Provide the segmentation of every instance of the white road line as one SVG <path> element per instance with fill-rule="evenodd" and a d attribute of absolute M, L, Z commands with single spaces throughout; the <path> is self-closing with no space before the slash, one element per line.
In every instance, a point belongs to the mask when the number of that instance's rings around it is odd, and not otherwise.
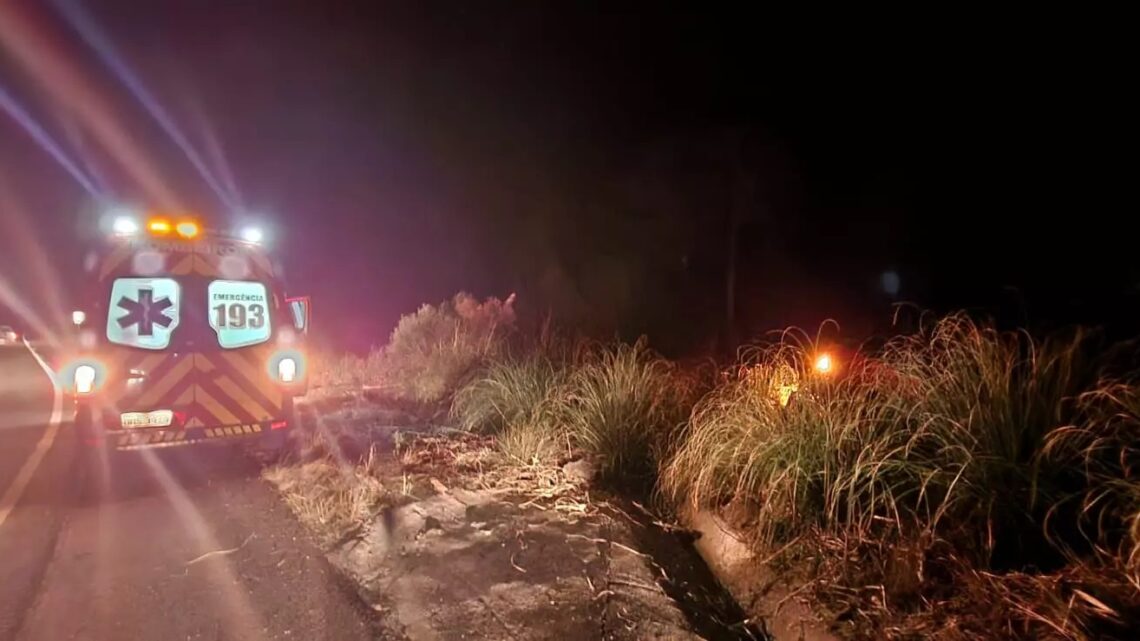
<path fill-rule="evenodd" d="M 59 430 L 62 417 L 62 407 L 63 395 L 54 373 L 42 358 L 24 338 L 24 344 L 48 377 L 53 389 L 53 405 L 48 427 L 32 452 L 7 490 L 0 499 L 0 526 L 1 528 L 21 497 L 41 461 L 53 444 Z"/>

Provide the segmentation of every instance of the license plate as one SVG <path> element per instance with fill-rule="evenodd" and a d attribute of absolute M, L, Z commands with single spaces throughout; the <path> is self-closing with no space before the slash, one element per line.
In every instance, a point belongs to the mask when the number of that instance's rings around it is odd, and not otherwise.
<path fill-rule="evenodd" d="M 163 427 L 171 425 L 173 418 L 173 412 L 170 410 L 158 410 L 149 412 L 134 412 L 121 414 L 121 424 L 123 428 Z"/>

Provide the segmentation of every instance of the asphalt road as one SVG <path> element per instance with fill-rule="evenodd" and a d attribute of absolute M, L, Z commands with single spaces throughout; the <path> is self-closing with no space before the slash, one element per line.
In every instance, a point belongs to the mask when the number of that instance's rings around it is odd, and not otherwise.
<path fill-rule="evenodd" d="M 106 463 L 106 478 L 79 465 L 90 452 L 69 438 L 67 419 L 50 440 L 53 391 L 48 378 L 27 348 L 0 346 L 0 497 L 19 497 L 6 508 L 0 498 L 0 641 L 131 640 L 342 640 L 378 638 L 379 631 L 346 582 L 334 572 L 267 483 L 260 479 L 258 464 L 237 449 L 191 448 L 119 455 Z"/>

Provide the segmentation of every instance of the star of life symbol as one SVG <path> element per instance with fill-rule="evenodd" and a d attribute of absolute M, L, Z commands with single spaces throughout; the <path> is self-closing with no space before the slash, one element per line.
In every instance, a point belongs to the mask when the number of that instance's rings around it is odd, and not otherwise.
<path fill-rule="evenodd" d="M 118 318 L 117 323 L 123 329 L 138 324 L 138 336 L 153 336 L 153 325 L 157 324 L 164 328 L 168 328 L 174 320 L 164 313 L 173 304 L 167 296 L 154 301 L 154 289 L 139 289 L 138 294 L 138 300 L 131 300 L 126 296 L 122 296 L 117 303 L 118 307 L 125 309 L 129 313 Z"/>
<path fill-rule="evenodd" d="M 156 350 L 166 349 L 169 345 L 173 334 L 180 322 L 180 309 L 181 289 L 176 280 L 168 278 L 119 278 L 114 281 L 108 299 L 108 310 L 106 320 L 106 337 L 111 343 L 143 349 Z"/>

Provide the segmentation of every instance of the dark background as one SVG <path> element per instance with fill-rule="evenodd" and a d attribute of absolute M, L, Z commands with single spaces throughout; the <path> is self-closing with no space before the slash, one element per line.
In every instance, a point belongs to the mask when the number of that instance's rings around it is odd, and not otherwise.
<path fill-rule="evenodd" d="M 1075 322 L 1105 325 L 1117 337 L 1135 334 L 1139 284 L 1131 199 L 1121 198 L 1132 152 L 1124 137 L 1130 77 L 1111 17 L 973 14 L 784 16 L 621 4 L 453 3 L 115 2 L 81 4 L 196 146 L 204 149 L 206 125 L 220 144 L 246 211 L 265 221 L 293 292 L 313 295 L 317 326 L 340 346 L 358 350 L 383 341 L 399 315 L 462 290 L 503 297 L 517 291 L 521 308 L 592 333 L 633 337 L 645 331 L 670 354 L 694 353 L 792 323 L 814 329 L 824 318 L 836 318 L 851 337 L 888 330 L 893 304 L 904 302 L 939 311 L 965 307 L 1042 329 Z M 1 310 L 25 304 L 45 318 L 68 308 L 83 286 L 81 249 L 103 204 L 79 187 L 11 118 L 0 112 Z M 60 3 L 13 3 L 44 45 L 72 65 L 185 208 L 218 220 L 238 220 L 213 194 L 182 153 L 64 18 Z M 87 131 L 73 104 L 46 88 L 54 79 L 31 73 L 13 54 L 11 28 L 0 50 L 0 85 L 103 181 L 109 199 L 146 204 L 147 196 L 119 158 Z M 732 228 L 737 244 L 735 326 L 725 331 L 725 281 Z M 884 272 L 898 275 L 898 292 L 884 291 Z"/>

